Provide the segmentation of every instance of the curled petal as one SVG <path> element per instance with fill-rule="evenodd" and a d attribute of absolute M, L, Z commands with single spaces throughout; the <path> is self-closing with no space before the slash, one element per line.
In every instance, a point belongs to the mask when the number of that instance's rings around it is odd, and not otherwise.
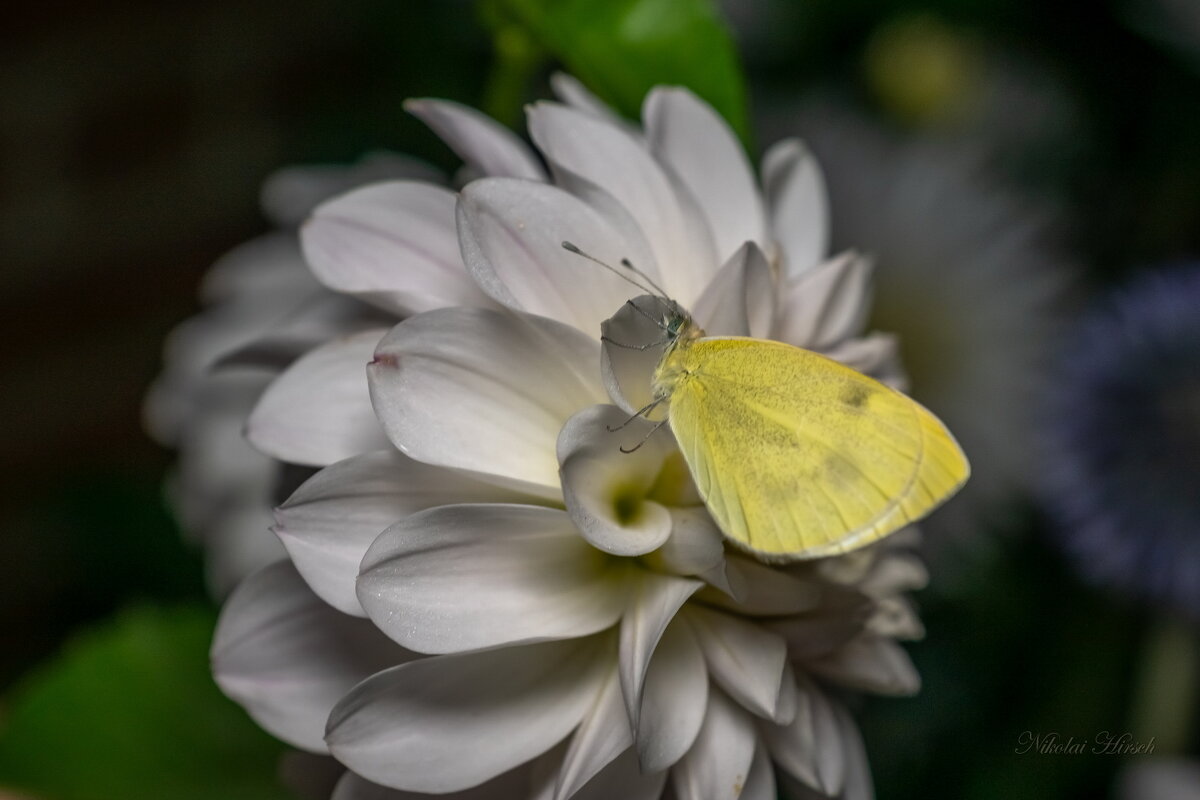
<path fill-rule="evenodd" d="M 388 436 L 401 451 L 421 462 L 471 471 L 486 480 L 557 500 L 560 494 L 555 442 L 566 420 L 577 411 L 605 399 L 595 368 L 599 356 L 597 343 L 582 332 L 549 319 L 476 308 L 452 308 L 428 312 L 400 323 L 380 342 L 368 371 L 371 399 Z"/>
<path fill-rule="evenodd" d="M 371 544 L 385 528 L 415 512 L 440 505 L 473 502 L 529 502 L 525 495 L 474 479 L 457 471 L 419 463 L 391 449 L 364 454 L 327 467 L 303 483 L 275 513 L 275 531 L 304 579 L 319 597 L 345 613 L 364 616 L 355 589 L 361 561 Z"/>
<path fill-rule="evenodd" d="M 751 717 L 721 692 L 714 690 L 710 694 L 703 723 L 694 745 L 672 771 L 673 784 L 678 800 L 738 800 L 749 778 L 756 744 L 755 730 Z"/>
<path fill-rule="evenodd" d="M 751 712 L 766 719 L 774 718 L 779 699 L 787 652 L 784 640 L 776 634 L 738 618 L 697 606 L 687 610 L 687 619 L 694 631 L 712 678 L 729 696 Z"/>
<path fill-rule="evenodd" d="M 582 410 L 568 421 L 559 436 L 557 446 L 564 499 L 569 513 L 585 539 L 604 552 L 626 556 L 643 555 L 660 547 L 670 537 L 672 521 L 667 509 L 647 497 L 673 448 L 668 432 L 653 433 L 654 425 L 639 417 L 631 418 L 615 406 L 601 405 Z M 634 452 L 623 452 L 621 448 L 635 447 Z"/>
<path fill-rule="evenodd" d="M 545 180 L 545 172 L 537 157 L 526 144 L 507 128 L 481 112 L 464 105 L 447 100 L 425 99 L 410 99 L 404 103 L 405 109 L 424 122 L 469 165 L 485 175 L 514 177 L 535 180 Z"/>
<path fill-rule="evenodd" d="M 580 539 L 566 513 L 557 509 L 509 504 L 445 505 L 414 514 L 384 531 L 363 557 L 357 597 L 368 615 L 391 638 L 418 652 L 447 653 L 513 644 L 583 636 L 612 626 L 621 614 L 628 585 L 628 571 Z"/>
<path fill-rule="evenodd" d="M 767 258 L 754 242 L 747 242 L 737 249 L 693 304 L 692 312 L 697 323 L 711 336 L 768 336 L 775 323 L 777 295 Z"/>
<path fill-rule="evenodd" d="M 463 189 L 457 208 L 460 244 L 467 269 L 486 293 L 505 306 L 562 321 L 599 339 L 601 322 L 639 291 L 634 282 L 645 282 L 620 264 L 626 258 L 656 277 L 649 251 L 626 239 L 603 214 L 560 188 L 544 183 L 500 178 L 473 181 Z M 563 247 L 564 240 L 586 254 L 610 266 L 611 270 Z"/>
<path fill-rule="evenodd" d="M 454 214 L 455 194 L 446 188 L 415 181 L 394 181 L 361 188 L 320 205 L 300 231 L 306 258 L 318 280 L 336 291 L 354 295 L 400 316 L 452 305 L 490 305 L 490 301 L 468 277 L 459 254 Z"/>
<path fill-rule="evenodd" d="M 322 466 L 387 445 L 370 403 L 365 371 L 375 347 L 384 333 L 381 329 L 372 329 L 325 344 L 300 358 L 269 386 L 250 415 L 246 427 L 247 438 L 260 451 L 282 461 L 310 466 Z"/>
<path fill-rule="evenodd" d="M 673 574 L 704 576 L 708 572 L 724 567 L 724 553 L 723 536 L 708 512 L 702 505 L 682 508 L 670 508 L 672 526 L 670 536 L 662 546 L 648 557 L 651 564 Z"/>
<path fill-rule="evenodd" d="M 619 664 L 621 684 L 629 718 L 635 730 L 639 727 L 638 719 L 643 696 L 644 684 L 651 657 L 666 628 L 684 602 L 702 586 L 702 582 L 676 577 L 644 573 L 631 589 L 627 608 L 621 621 L 619 640 Z"/>
<path fill-rule="evenodd" d="M 665 316 L 674 311 L 660 298 L 650 295 L 641 295 L 629 301 L 600 325 L 603 339 L 601 368 L 605 387 L 613 402 L 629 414 L 643 412 L 648 420 L 662 420 L 665 416 L 665 407 L 653 408 L 652 380 L 656 368 L 664 353 L 669 340 L 665 330 Z"/>
<path fill-rule="evenodd" d="M 689 625 L 678 617 L 667 627 L 654 651 L 646 674 L 636 736 L 637 759 L 643 771 L 649 773 L 663 771 L 678 762 L 694 743 L 704 718 L 708 699 L 709 681 L 703 655 Z"/>
<path fill-rule="evenodd" d="M 768 150 L 762 161 L 763 181 L 766 191 L 772 230 L 782 250 L 786 276 L 796 276 L 820 263 L 828 253 L 829 231 L 828 199 L 824 179 L 818 163 L 806 146 L 798 139 L 788 139 L 777 143 Z"/>
<path fill-rule="evenodd" d="M 788 281 L 782 292 L 781 314 L 772 337 L 807 349 L 825 351 L 860 333 L 865 323 L 870 304 L 870 285 L 873 263 L 851 250 L 829 260 Z"/>
<path fill-rule="evenodd" d="M 326 736 L 330 751 L 340 761 L 367 780 L 396 789 L 441 794 L 468 789 L 496 777 L 552 748 L 576 727 L 593 704 L 611 664 L 611 638 L 600 636 L 424 659 L 380 672 L 355 687 L 331 711 Z"/>
<path fill-rule="evenodd" d="M 767 244 L 767 224 L 763 200 L 759 192 L 748 158 L 729 125 L 709 106 L 685 88 L 656 88 L 646 96 L 642 112 L 648 146 L 659 161 L 668 165 L 696 200 L 712 232 L 717 260 L 727 259 L 747 241 L 763 246 Z"/>
<path fill-rule="evenodd" d="M 314 752 L 325 752 L 323 736 L 326 719 L 337 700 L 356 683 L 378 670 L 415 657 L 386 639 L 367 621 L 345 616 L 322 602 L 308 588 L 289 562 L 281 561 L 246 578 L 228 599 L 218 622 L 211 651 L 212 668 L 216 682 L 228 696 L 240 703 L 263 728 L 294 746 Z"/>

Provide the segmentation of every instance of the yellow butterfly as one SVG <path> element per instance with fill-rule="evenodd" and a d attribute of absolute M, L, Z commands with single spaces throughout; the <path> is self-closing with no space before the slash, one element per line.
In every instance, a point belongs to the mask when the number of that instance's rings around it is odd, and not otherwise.
<path fill-rule="evenodd" d="M 664 332 L 663 351 L 652 376 L 653 400 L 640 414 L 665 403 L 668 421 L 697 487 L 716 523 L 732 543 L 769 561 L 799 560 L 845 553 L 878 540 L 931 512 L 960 488 L 969 476 L 969 463 L 951 434 L 932 413 L 904 394 L 822 355 L 780 342 L 744 337 L 708 337 L 681 307 L 660 294 L 652 296 L 662 311 L 654 323 Z M 649 313 L 633 301 L 629 304 L 642 315 Z"/>

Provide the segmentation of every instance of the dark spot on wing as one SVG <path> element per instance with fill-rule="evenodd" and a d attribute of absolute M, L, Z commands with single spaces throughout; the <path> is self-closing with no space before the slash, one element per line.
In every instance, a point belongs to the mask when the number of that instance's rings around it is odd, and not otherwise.
<path fill-rule="evenodd" d="M 850 384 L 842 391 L 840 399 L 847 405 L 854 408 L 861 408 L 866 405 L 871 393 L 869 389 L 857 384 Z"/>

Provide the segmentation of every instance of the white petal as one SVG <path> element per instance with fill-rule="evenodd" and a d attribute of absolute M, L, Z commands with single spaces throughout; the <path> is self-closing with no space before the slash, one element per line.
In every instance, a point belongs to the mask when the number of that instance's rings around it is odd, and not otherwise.
<path fill-rule="evenodd" d="M 545 172 L 536 156 L 525 143 L 510 130 L 486 115 L 467 106 L 447 100 L 425 99 L 410 99 L 404 103 L 405 109 L 420 119 L 468 164 L 487 176 L 501 176 L 545 180 Z"/>
<path fill-rule="evenodd" d="M 777 295 L 766 257 L 756 244 L 748 242 L 733 254 L 693 304 L 692 312 L 695 320 L 709 336 L 750 336 L 767 337 L 774 323 L 776 311 Z"/>
<path fill-rule="evenodd" d="M 383 532 L 364 556 L 357 593 L 364 610 L 384 632 L 408 648 L 424 653 L 445 653 L 587 635 L 615 624 L 622 611 L 628 584 L 627 564 L 616 564 L 579 537 L 566 513 L 558 509 L 508 504 L 439 506 L 410 516 Z"/>
<path fill-rule="evenodd" d="M 673 784 L 678 800 L 738 800 L 749 777 L 756 743 L 755 730 L 750 716 L 718 690 L 710 692 L 704 722 L 694 745 L 672 771 Z"/>
<path fill-rule="evenodd" d="M 843 705 L 836 702 L 833 706 L 846 760 L 846 772 L 845 785 L 841 796 L 843 800 L 874 800 L 873 782 L 863 740 L 857 724 Z"/>
<path fill-rule="evenodd" d="M 768 752 L 765 747 L 760 744 L 755 751 L 747 781 L 739 800 L 777 800 L 778 796 L 773 766 Z"/>
<path fill-rule="evenodd" d="M 646 774 L 642 771 L 632 750 L 626 750 L 609 764 L 591 781 L 573 796 L 572 800 L 656 800 L 661 799 L 668 775 L 664 772 Z"/>
<path fill-rule="evenodd" d="M 920 677 L 906 651 L 892 639 L 868 633 L 851 639 L 832 653 L 807 662 L 805 667 L 813 672 L 841 685 L 865 691 L 894 696 L 911 696 L 920 690 Z"/>
<path fill-rule="evenodd" d="M 823 590 L 819 584 L 740 556 L 726 554 L 725 562 L 730 584 L 734 587 L 735 597 L 731 597 L 722 592 L 709 589 L 704 590 L 702 598 L 707 603 L 752 616 L 778 616 L 802 613 L 816 608 L 822 600 Z"/>
<path fill-rule="evenodd" d="M 415 512 L 439 505 L 472 502 L 529 502 L 525 495 L 480 481 L 456 471 L 416 462 L 393 450 L 373 452 L 334 464 L 311 477 L 275 512 L 276 531 L 301 575 L 321 598 L 345 613 L 364 616 L 355 589 L 361 560 L 371 544 L 385 528 Z"/>
<path fill-rule="evenodd" d="M 299 359 L 268 387 L 248 419 L 245 435 L 263 453 L 287 462 L 311 466 L 325 466 L 357 454 L 386 447 L 387 442 L 373 411 L 367 389 L 366 368 L 384 330 L 373 329 L 330 342 Z"/>
<path fill-rule="evenodd" d="M 579 789 L 633 744 L 633 738 L 623 702 L 618 675 L 615 665 L 597 696 L 593 706 L 584 717 L 570 742 L 556 783 L 554 800 L 563 800 L 575 796 Z"/>
<path fill-rule="evenodd" d="M 331 712 L 326 738 L 331 753 L 355 772 L 378 784 L 411 791 L 446 793 L 476 786 L 542 753 L 567 736 L 591 706 L 611 663 L 611 640 L 605 636 L 571 640 L 424 659 L 381 672 L 355 687 Z"/>
<path fill-rule="evenodd" d="M 760 729 L 772 757 L 780 767 L 805 784 L 828 796 L 840 793 L 844 780 L 846 764 L 833 705 L 816 685 L 806 679 L 797 679 L 797 707 L 795 716 L 791 723 L 785 726 L 761 724 Z"/>
<path fill-rule="evenodd" d="M 880 636 L 896 639 L 912 641 L 922 639 L 926 633 L 915 606 L 911 600 L 902 596 L 891 596 L 876 600 L 875 610 L 867 622 L 867 630 Z"/>
<path fill-rule="evenodd" d="M 703 721 L 708 698 L 709 680 L 703 657 L 690 626 L 678 618 L 668 625 L 653 654 L 646 674 L 636 739 L 637 757 L 643 771 L 651 773 L 664 770 L 678 762 L 693 744 Z"/>
<path fill-rule="evenodd" d="M 724 565 L 723 536 L 704 506 L 682 508 L 671 508 L 672 527 L 670 537 L 661 547 L 649 556 L 652 563 L 669 573 L 685 575 L 702 575 Z"/>
<path fill-rule="evenodd" d="M 764 620 L 762 625 L 785 638 L 788 646 L 789 658 L 805 661 L 829 654 L 862 632 L 866 626 L 874 607 L 871 600 L 854 589 L 829 587 L 825 591 L 825 602 L 813 612 L 772 620 Z"/>
<path fill-rule="evenodd" d="M 530 796 L 530 770 L 526 764 L 475 787 L 459 792 L 435 795 L 391 789 L 369 781 L 349 771 L 339 780 L 330 800 L 523 800 Z"/>
<path fill-rule="evenodd" d="M 805 145 L 795 138 L 776 143 L 765 154 L 762 162 L 763 180 L 766 192 L 772 231 L 783 252 L 786 276 L 798 275 L 823 261 L 828 251 L 829 233 L 828 199 L 823 175 L 816 160 Z"/>
<path fill-rule="evenodd" d="M 564 500 L 572 519 L 585 539 L 599 549 L 616 555 L 633 556 L 646 554 L 660 547 L 671 536 L 672 516 L 662 505 L 647 498 L 663 468 L 663 462 L 675 450 L 668 432 L 652 433 L 654 425 L 641 418 L 632 418 L 615 406 L 599 405 L 583 410 L 568 420 L 559 436 L 557 447 Z M 622 448 L 638 448 L 632 452 L 623 452 Z"/>
<path fill-rule="evenodd" d="M 908 392 L 909 381 L 900 361 L 898 338 L 891 334 L 873 332 L 864 337 L 848 339 L 827 350 L 823 354 L 852 368 L 869 375 L 898 390 Z"/>
<path fill-rule="evenodd" d="M 529 129 L 535 142 L 551 164 L 559 184 L 595 204 L 594 188 L 616 200 L 639 225 L 652 251 L 668 295 L 688 306 L 720 266 L 713 252 L 711 234 L 693 200 L 673 180 L 636 139 L 619 127 L 590 114 L 554 104 L 541 103 L 529 110 Z"/>
<path fill-rule="evenodd" d="M 860 333 L 865 323 L 870 303 L 870 286 L 873 263 L 851 250 L 829 260 L 788 281 L 782 293 L 781 314 L 773 337 L 806 349 L 827 350 Z"/>
<path fill-rule="evenodd" d="M 263 728 L 292 745 L 315 752 L 325 752 L 323 736 L 327 715 L 341 696 L 362 679 L 379 670 L 414 657 L 385 638 L 369 622 L 344 615 L 323 603 L 309 590 L 289 562 L 276 563 L 250 576 L 235 590 L 223 608 L 213 640 L 211 656 L 214 679 L 227 695 L 240 703 Z"/>
<path fill-rule="evenodd" d="M 485 292 L 505 306 L 565 322 L 599 339 L 601 322 L 615 312 L 627 299 L 641 291 L 622 275 L 639 280 L 619 263 L 625 258 L 657 278 L 649 251 L 625 239 L 617 228 L 595 209 L 556 186 L 520 180 L 499 178 L 474 181 L 464 188 L 458 204 L 459 235 L 462 253 L 468 270 Z M 566 240 L 584 252 L 622 272 L 615 273 L 563 247 Z"/>
<path fill-rule="evenodd" d="M 359 186 L 395 179 L 405 179 L 439 183 L 444 182 L 444 175 L 430 164 L 408 156 L 382 151 L 367 154 L 355 164 L 327 164 L 291 166 L 277 170 L 266 178 L 260 192 L 260 203 L 266 216 L 278 227 L 292 228 L 300 225 L 316 206 L 323 201 Z"/>
<path fill-rule="evenodd" d="M 456 195 L 446 188 L 414 181 L 396 181 L 369 186 L 349 193 L 319 206 L 300 231 L 305 255 L 316 277 L 335 291 L 354 294 L 400 316 L 445 306 L 491 304 L 465 272 L 459 252 L 454 213 Z"/>
<path fill-rule="evenodd" d="M 619 641 L 619 664 L 622 689 L 629 717 L 636 730 L 643 695 L 644 683 L 651 657 L 665 629 L 685 601 L 704 584 L 698 581 L 644 572 L 629 591 L 628 606 L 621 621 Z"/>
<path fill-rule="evenodd" d="M 651 407 L 654 399 L 652 387 L 653 375 L 669 341 L 660 321 L 668 312 L 663 300 L 651 295 L 640 295 L 619 308 L 601 327 L 603 337 L 601 371 L 605 387 L 611 400 L 630 415 L 641 412 L 650 420 L 660 420 L 665 417 L 665 410 L 659 405 L 656 410 Z"/>
<path fill-rule="evenodd" d="M 606 119 L 615 124 L 620 124 L 632 129 L 631 125 L 615 113 L 612 109 L 589 90 L 578 80 L 569 74 L 561 72 L 555 72 L 550 77 L 551 90 L 556 98 L 567 105 L 581 111 L 589 112 L 601 118 Z"/>
<path fill-rule="evenodd" d="M 467 470 L 543 497 L 556 498 L 560 495 L 555 443 L 561 427 L 574 412 L 605 400 L 596 367 L 600 356 L 598 344 L 581 332 L 548 319 L 481 309 L 440 309 L 410 319 L 395 327 L 380 343 L 368 372 L 374 407 L 389 437 L 401 451 L 422 462 Z"/>
<path fill-rule="evenodd" d="M 713 235 L 716 255 L 719 262 L 729 258 L 746 242 L 754 242 L 761 246 L 767 245 L 767 224 L 763 201 L 746 154 L 729 125 L 710 107 L 685 88 L 662 88 L 653 89 L 645 99 L 642 115 L 650 150 L 660 161 L 668 165 L 689 190 L 702 210 Z"/>
<path fill-rule="evenodd" d="M 914 555 L 903 553 L 891 553 L 879 559 L 869 574 L 859 582 L 858 588 L 875 597 L 883 597 L 895 594 L 923 589 L 929 584 L 929 573 L 921 559 Z"/>
<path fill-rule="evenodd" d="M 688 608 L 686 618 L 692 626 L 713 680 L 731 697 L 752 713 L 767 719 L 773 718 L 777 707 L 786 658 L 786 645 L 781 637 L 759 626 L 723 613 L 696 606 Z"/>

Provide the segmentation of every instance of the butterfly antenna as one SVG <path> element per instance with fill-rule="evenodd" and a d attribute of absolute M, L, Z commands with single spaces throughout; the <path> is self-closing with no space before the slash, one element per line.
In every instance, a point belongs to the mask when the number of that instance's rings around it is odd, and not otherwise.
<path fill-rule="evenodd" d="M 583 251 L 571 242 L 563 240 L 560 245 L 567 251 L 587 259 L 599 265 L 648 294 L 657 296 L 660 291 L 654 285 L 641 271 L 634 269 L 634 273 L 649 281 L 651 287 L 642 284 L 614 267 Z M 632 268 L 627 259 L 622 259 L 622 264 Z"/>
<path fill-rule="evenodd" d="M 620 264 L 641 278 L 656 291 L 651 294 L 655 294 L 664 300 L 670 300 L 669 296 L 650 276 L 633 265 L 631 261 L 627 258 L 622 258 Z"/>

